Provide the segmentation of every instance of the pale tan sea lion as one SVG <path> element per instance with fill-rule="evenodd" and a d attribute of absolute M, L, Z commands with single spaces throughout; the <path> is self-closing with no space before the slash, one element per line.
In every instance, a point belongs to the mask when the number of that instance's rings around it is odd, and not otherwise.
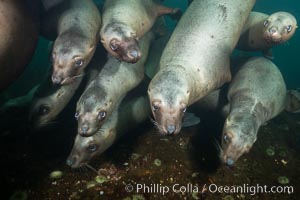
<path fill-rule="evenodd" d="M 100 33 L 101 37 L 101 41 L 108 52 L 117 58 L 124 61 L 131 63 L 135 63 L 141 58 L 142 54 L 139 47 L 139 39 L 146 33 L 150 30 L 158 16 L 166 14 L 173 14 L 179 11 L 175 9 L 165 7 L 156 3 L 152 0 L 106 0 L 104 5 L 103 14 L 103 24 Z"/>
<path fill-rule="evenodd" d="M 38 32 L 39 24 L 36 18 L 35 13 L 31 13 L 31 5 L 27 5 L 24 0 L 5 0 L 0 2 L 0 22 L 1 26 L 0 33 L 0 91 L 8 87 L 23 71 L 32 58 L 38 39 Z"/>
<path fill-rule="evenodd" d="M 221 156 L 220 156 L 221 160 L 228 165 L 233 165 L 238 158 L 250 150 L 257 138 L 257 132 L 262 124 L 278 115 L 286 106 L 286 85 L 280 72 L 276 66 L 268 59 L 261 57 L 254 57 L 238 65 L 238 70 L 230 84 L 227 96 L 229 103 L 229 112 L 223 128 Z"/>
<path fill-rule="evenodd" d="M 144 78 L 144 65 L 147 57 L 150 44 L 153 37 L 153 33 L 149 32 L 140 40 L 141 51 L 142 51 L 144 55 L 138 62 L 133 64 L 117 60 L 114 56 L 109 55 L 107 62 L 95 80 L 91 82 L 80 98 L 77 103 L 77 108 L 76 117 L 78 121 L 78 133 L 84 136 L 90 136 L 96 133 L 96 132 L 103 124 L 115 109 L 117 109 L 120 103 L 126 94 L 128 92 L 137 86 Z"/>
<path fill-rule="evenodd" d="M 251 12 L 244 26 L 241 36 L 239 40 L 236 48 L 240 50 L 251 51 L 262 51 L 267 56 L 272 57 L 271 52 L 269 51 L 271 47 L 281 44 L 289 40 L 294 34 L 297 27 L 297 22 L 295 17 L 291 14 L 287 12 L 276 12 L 271 15 L 266 14 L 258 12 Z"/>
<path fill-rule="evenodd" d="M 77 134 L 72 150 L 66 162 L 69 166 L 73 168 L 77 168 L 83 166 L 93 159 L 94 157 L 99 155 L 107 149 L 118 139 L 125 133 L 137 126 L 140 123 L 146 120 L 150 113 L 149 101 L 147 96 L 137 95 L 130 100 L 125 99 L 122 103 L 119 108 L 113 111 L 101 128 L 93 136 L 87 137 L 83 137 Z"/>
<path fill-rule="evenodd" d="M 163 134 L 177 134 L 181 129 L 181 122 L 187 107 L 221 86 L 226 82 L 230 82 L 231 76 L 229 62 L 229 57 L 237 42 L 244 24 L 256 0 L 241 1 L 237 0 L 226 1 L 224 0 L 194 0 L 183 15 L 173 33 L 161 57 L 159 72 L 155 75 L 150 84 L 148 91 L 153 115 L 158 125 L 159 131 Z"/>
<path fill-rule="evenodd" d="M 99 39 L 99 33 L 101 22 L 101 17 L 97 7 L 92 0 L 66 0 L 46 13 L 42 25 L 42 33 L 47 37 L 51 39 L 56 38 L 53 46 L 52 57 L 53 67 L 52 82 L 55 84 L 68 84 L 72 83 L 72 80 L 78 76 L 82 75 L 83 71 L 90 61 L 96 49 Z"/>

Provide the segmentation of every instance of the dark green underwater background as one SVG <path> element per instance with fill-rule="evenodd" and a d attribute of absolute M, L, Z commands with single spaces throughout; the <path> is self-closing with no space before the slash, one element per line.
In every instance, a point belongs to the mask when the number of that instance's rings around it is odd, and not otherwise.
<path fill-rule="evenodd" d="M 45 76 L 50 66 L 48 61 L 49 47 L 49 42 L 43 38 L 41 36 L 34 56 L 30 64 L 20 78 L 6 90 L 0 93 L 0 105 L 7 100 L 24 95 L 33 87 L 39 83 Z M 285 44 L 273 48 L 274 62 L 280 69 L 286 82 L 288 89 L 300 88 L 300 29 L 299 27 L 292 39 Z M 300 19 L 300 0 L 257 0 L 256 4 L 253 10 L 270 14 L 279 11 L 284 11 L 292 13 L 296 18 L 299 25 Z M 187 6 L 187 0 L 164 0 L 163 4 L 173 7 L 180 7 L 184 12 Z M 174 22 L 167 18 L 167 22 L 171 30 L 175 26 Z M 94 0 L 99 6 L 103 2 L 100 0 Z"/>

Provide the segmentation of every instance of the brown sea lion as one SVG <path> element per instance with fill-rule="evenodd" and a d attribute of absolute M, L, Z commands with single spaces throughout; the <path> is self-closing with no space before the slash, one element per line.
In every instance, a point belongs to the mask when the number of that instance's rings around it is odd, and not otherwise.
<path fill-rule="evenodd" d="M 276 12 L 271 15 L 266 14 L 258 12 L 251 12 L 245 24 L 236 48 L 240 50 L 251 51 L 263 51 L 264 54 L 269 57 L 272 57 L 270 50 L 271 47 L 281 44 L 289 40 L 294 34 L 297 27 L 297 22 L 295 17 L 291 14 L 287 12 Z"/>
<path fill-rule="evenodd" d="M 181 129 L 181 122 L 187 107 L 200 99 L 230 80 L 231 76 L 229 64 L 229 57 L 237 42 L 244 24 L 256 0 L 241 1 L 237 0 L 226 1 L 224 0 L 194 0 L 182 17 L 174 31 L 162 55 L 160 62 L 160 69 L 150 83 L 148 91 L 153 115 L 158 125 L 159 131 L 163 134 L 177 134 Z"/>
<path fill-rule="evenodd" d="M 74 78 L 81 75 L 93 56 L 99 40 L 99 33 L 101 22 L 101 18 L 98 9 L 92 0 L 66 0 L 46 13 L 42 25 L 42 31 L 43 35 L 50 39 L 56 38 L 53 46 L 52 57 L 53 66 L 52 81 L 55 84 L 70 84 Z"/>
<path fill-rule="evenodd" d="M 65 107 L 69 102 L 75 93 L 81 82 L 83 77 L 81 77 L 74 79 L 72 84 L 59 86 L 53 85 L 50 76 L 49 76 L 40 86 L 35 94 L 31 104 L 29 119 L 31 125 L 33 129 L 38 129 L 47 125 L 50 124 Z"/>
<path fill-rule="evenodd" d="M 1 26 L 0 35 L 0 91 L 8 87 L 23 71 L 31 59 L 33 55 L 37 43 L 38 37 L 38 32 L 39 24 L 37 19 L 34 13 L 31 13 L 30 5 L 26 4 L 26 1 L 22 0 L 5 0 L 0 2 L 0 22 Z"/>
<path fill-rule="evenodd" d="M 32 99 L 31 104 L 29 116 L 29 120 L 31 124 L 33 129 L 38 129 L 52 122 L 58 115 L 66 106 L 69 102 L 77 90 L 79 86 L 82 81 L 83 77 L 79 77 L 73 80 L 73 84 L 63 85 L 53 85 L 51 79 L 51 73 L 40 86 Z M 98 46 L 94 56 L 88 66 L 86 71 L 87 76 L 85 76 L 87 84 L 93 80 L 98 74 L 104 64 L 106 60 L 101 56 L 104 51 L 102 47 Z"/>
<path fill-rule="evenodd" d="M 76 117 L 78 121 L 78 133 L 84 136 L 90 136 L 96 133 L 96 132 L 111 114 L 117 108 L 127 92 L 128 92 L 139 84 L 144 79 L 144 64 L 146 60 L 150 43 L 153 37 L 153 33 L 148 32 L 140 41 L 141 50 L 144 55 L 137 63 L 133 64 L 117 60 L 116 58 L 110 55 L 107 62 L 99 74 L 94 81 L 92 81 L 82 95 L 77 103 L 77 108 Z"/>
<path fill-rule="evenodd" d="M 166 14 L 173 14 L 179 11 L 175 9 L 165 7 L 156 3 L 152 0 L 106 0 L 104 5 L 103 14 L 103 24 L 100 33 L 101 37 L 101 41 L 108 52 L 118 59 L 131 63 L 135 63 L 141 58 L 142 54 L 140 50 L 138 42 L 141 37 L 150 30 L 158 16 Z"/>
<path fill-rule="evenodd" d="M 276 66 L 268 59 L 261 57 L 254 57 L 238 65 L 238 70 L 230 84 L 227 96 L 229 103 L 229 112 L 223 128 L 222 142 L 222 147 L 220 157 L 222 161 L 228 165 L 233 165 L 238 158 L 250 150 L 257 138 L 257 132 L 262 124 L 278 115 L 286 106 L 286 85 L 280 72 Z"/>
<path fill-rule="evenodd" d="M 150 113 L 150 110 L 148 98 L 145 96 L 140 95 L 136 95 L 136 97 L 129 100 L 125 99 L 122 103 L 119 108 L 113 111 L 101 128 L 93 136 L 87 137 L 83 137 L 77 134 L 72 150 L 66 162 L 69 166 L 73 168 L 77 168 L 83 166 L 93 159 L 96 156 L 101 154 L 107 149 L 119 138 L 125 133 L 137 126 L 138 124 L 147 119 Z"/>

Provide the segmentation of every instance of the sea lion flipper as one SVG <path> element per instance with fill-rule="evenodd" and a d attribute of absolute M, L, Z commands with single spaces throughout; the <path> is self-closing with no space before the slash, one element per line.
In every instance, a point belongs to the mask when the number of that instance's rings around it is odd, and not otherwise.
<path fill-rule="evenodd" d="M 200 123 L 200 118 L 198 117 L 193 113 L 186 112 L 183 119 L 182 126 L 183 127 L 189 127 L 194 126 Z"/>
<path fill-rule="evenodd" d="M 267 59 L 273 60 L 274 58 L 273 53 L 271 48 L 269 49 L 263 50 L 262 52 L 264 57 L 269 58 Z"/>
<path fill-rule="evenodd" d="M 171 8 L 161 5 L 157 5 L 157 10 L 158 16 L 160 16 L 168 14 L 177 15 L 178 13 L 182 13 L 181 12 L 179 8 Z"/>
<path fill-rule="evenodd" d="M 300 113 L 300 91 L 296 90 L 289 90 L 287 93 L 287 101 L 285 109 L 287 112 L 296 113 Z"/>

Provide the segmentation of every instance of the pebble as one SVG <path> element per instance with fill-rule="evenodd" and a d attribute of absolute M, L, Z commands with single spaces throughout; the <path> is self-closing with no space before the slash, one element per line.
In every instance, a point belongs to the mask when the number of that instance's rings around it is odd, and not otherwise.
<path fill-rule="evenodd" d="M 157 167 L 161 166 L 161 160 L 160 159 L 156 159 L 155 158 L 154 163 Z"/>
<path fill-rule="evenodd" d="M 52 179 L 60 179 L 62 177 L 63 173 L 61 171 L 57 170 L 52 172 L 51 172 L 49 176 L 51 180 Z"/>

